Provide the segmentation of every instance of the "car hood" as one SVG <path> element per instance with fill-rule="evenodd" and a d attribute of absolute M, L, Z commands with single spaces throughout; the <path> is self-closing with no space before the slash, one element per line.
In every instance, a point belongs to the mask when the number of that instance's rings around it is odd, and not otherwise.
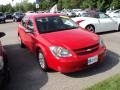
<path fill-rule="evenodd" d="M 71 19 L 76 22 L 76 21 L 83 20 L 92 21 L 92 22 L 97 20 L 97 18 L 87 17 L 76 17 Z"/>
<path fill-rule="evenodd" d="M 93 45 L 99 42 L 99 38 L 96 34 L 86 31 L 85 31 L 80 28 L 79 29 L 75 29 L 62 31 L 54 32 L 50 33 L 42 34 L 42 37 L 48 41 L 53 45 L 67 47 L 73 49 L 88 47 L 88 46 Z"/>

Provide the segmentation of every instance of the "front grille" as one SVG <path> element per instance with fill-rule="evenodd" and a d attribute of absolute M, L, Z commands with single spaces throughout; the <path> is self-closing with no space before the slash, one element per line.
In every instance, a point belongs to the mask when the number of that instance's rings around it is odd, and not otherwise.
<path fill-rule="evenodd" d="M 92 53 L 98 50 L 99 48 L 99 43 L 96 44 L 88 47 L 87 47 L 79 49 L 75 49 L 74 52 L 78 55 L 84 55 Z"/>

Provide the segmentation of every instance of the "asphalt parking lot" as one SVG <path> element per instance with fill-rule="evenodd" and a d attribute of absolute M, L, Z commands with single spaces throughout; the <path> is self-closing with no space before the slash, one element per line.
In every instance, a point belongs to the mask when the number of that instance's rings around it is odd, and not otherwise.
<path fill-rule="evenodd" d="M 108 78 L 118 73 L 120 73 L 120 32 L 116 32 L 116 31 L 104 33 L 100 34 L 103 38 L 107 47 L 107 54 L 104 62 L 96 66 L 83 71 L 73 73 L 69 74 L 63 74 L 59 72 L 52 71 L 48 72 L 43 72 L 40 68 L 36 60 L 35 56 L 34 56 L 26 49 L 20 47 L 18 38 L 17 37 L 17 23 L 10 21 L 9 21 L 5 24 L 0 24 L 0 32 L 5 32 L 6 34 L 6 36 L 2 38 L 1 39 L 3 45 L 4 45 L 6 52 L 8 56 L 8 60 L 10 69 L 11 79 L 9 83 L 6 87 L 6 90 L 83 90 L 88 87 Z"/>

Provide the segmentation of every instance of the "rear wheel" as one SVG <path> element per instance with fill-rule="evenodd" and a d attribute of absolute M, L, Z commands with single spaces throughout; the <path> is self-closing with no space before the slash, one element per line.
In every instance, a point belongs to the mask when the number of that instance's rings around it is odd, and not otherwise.
<path fill-rule="evenodd" d="M 37 59 L 40 66 L 42 70 L 47 71 L 48 70 L 48 66 L 47 65 L 46 60 L 42 51 L 40 49 L 37 53 Z"/>
<path fill-rule="evenodd" d="M 95 34 L 95 29 L 93 25 L 90 25 L 86 26 L 85 30 L 86 29 L 91 32 L 94 32 Z"/>
<path fill-rule="evenodd" d="M 4 20 L 3 23 L 6 23 L 6 20 Z"/>

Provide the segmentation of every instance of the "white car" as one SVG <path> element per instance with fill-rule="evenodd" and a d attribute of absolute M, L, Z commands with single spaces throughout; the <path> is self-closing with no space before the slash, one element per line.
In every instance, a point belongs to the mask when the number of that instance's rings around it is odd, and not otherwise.
<path fill-rule="evenodd" d="M 63 9 L 61 12 L 61 14 L 71 17 L 75 17 L 76 15 L 72 10 L 68 9 Z"/>
<path fill-rule="evenodd" d="M 114 30 L 120 30 L 120 18 L 118 22 L 114 17 L 114 19 L 105 14 L 101 12 L 96 12 L 98 13 L 85 13 L 80 17 L 76 17 L 71 19 L 80 25 L 78 26 L 82 26 L 81 27 L 86 29 L 87 30 L 91 31 L 92 32 L 102 32 Z"/>
<path fill-rule="evenodd" d="M 107 12 L 105 13 L 111 17 L 116 17 L 120 18 L 120 9 L 116 10 L 115 10 L 108 13 Z"/>

